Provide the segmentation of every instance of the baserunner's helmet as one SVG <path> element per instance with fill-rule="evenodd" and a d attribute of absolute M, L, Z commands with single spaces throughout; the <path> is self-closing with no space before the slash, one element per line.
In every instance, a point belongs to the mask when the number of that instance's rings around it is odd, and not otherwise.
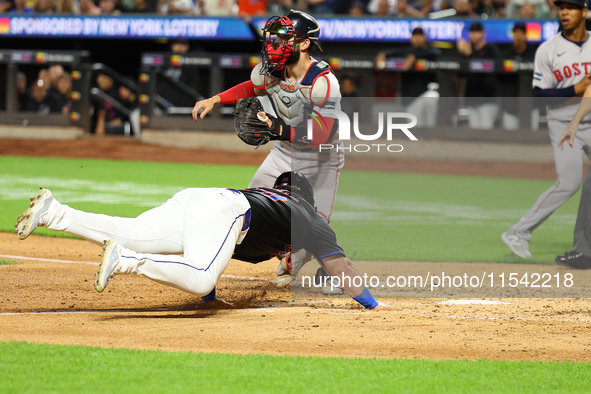
<path fill-rule="evenodd" d="M 290 192 L 290 194 L 294 193 L 300 196 L 313 207 L 315 206 L 314 195 L 313 188 L 305 176 L 299 172 L 295 171 L 290 172 L 285 172 L 276 178 L 273 188 L 278 189 L 286 190 Z"/>

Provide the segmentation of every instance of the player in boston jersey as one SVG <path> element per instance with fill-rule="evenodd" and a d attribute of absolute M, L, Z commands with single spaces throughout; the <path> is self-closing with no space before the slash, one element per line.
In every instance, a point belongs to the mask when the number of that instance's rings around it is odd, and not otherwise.
<path fill-rule="evenodd" d="M 343 145 L 338 138 L 338 122 L 333 112 L 340 111 L 340 87 L 337 79 L 326 62 L 317 60 L 310 55 L 314 49 L 321 50 L 319 42 L 320 27 L 317 21 L 307 13 L 292 10 L 285 15 L 269 18 L 263 30 L 263 61 L 252 70 L 250 79 L 228 90 L 196 103 L 192 113 L 194 120 L 202 119 L 217 104 L 234 104 L 241 98 L 259 96 L 267 113 L 278 118 L 289 127 L 289 132 L 284 133 L 252 178 L 249 187 L 271 187 L 276 177 L 286 171 L 299 171 L 308 178 L 314 189 L 318 212 L 328 222 L 331 216 L 338 186 L 340 172 L 344 165 Z M 290 260 L 296 272 L 309 258 L 303 250 L 285 259 L 278 269 L 278 274 L 287 273 L 286 262 Z M 312 121 L 313 139 L 307 140 L 307 120 L 316 115 L 321 114 L 326 123 Z M 319 144 L 330 144 L 340 148 L 327 151 L 319 152 Z"/>
<path fill-rule="evenodd" d="M 554 259 L 557 264 L 572 268 L 583 269 L 591 269 L 591 173 L 589 170 L 584 179 L 576 222 L 573 238 L 573 247 L 571 251 L 567 251 L 564 255 L 559 255 Z M 584 146 L 591 146 L 591 133 L 588 127 L 580 127 L 582 122 L 591 111 L 591 84 L 586 90 L 576 113 L 560 138 L 557 145 L 561 149 L 569 151 L 580 156 L 580 152 Z"/>
<path fill-rule="evenodd" d="M 523 258 L 533 257 L 528 247 L 533 231 L 539 226 L 559 207 L 575 194 L 581 185 L 583 169 L 582 151 L 591 152 L 591 124 L 586 117 L 579 125 L 580 138 L 576 141 L 576 149 L 561 149 L 557 144 L 563 132 L 577 111 L 579 100 L 569 98 L 582 95 L 591 83 L 591 42 L 589 33 L 584 26 L 587 13 L 587 0 L 558 0 L 554 3 L 560 7 L 559 16 L 564 31 L 545 42 L 536 50 L 533 81 L 534 95 L 538 97 L 551 98 L 561 98 L 552 101 L 547 110 L 548 126 L 554 153 L 557 175 L 556 184 L 547 190 L 540 196 L 531 209 L 518 223 L 502 234 L 501 239 L 515 254 Z"/>
<path fill-rule="evenodd" d="M 232 257 L 249 262 L 268 260 L 271 255 L 284 250 L 289 245 L 310 251 L 329 272 L 343 279 L 344 291 L 367 309 L 384 309 L 392 307 L 375 300 L 337 242 L 335 234 L 325 220 L 315 212 L 313 191 L 305 177 L 298 173 L 284 173 L 278 178 L 274 188 L 229 189 L 217 188 L 193 188 L 180 191 L 162 205 L 147 211 L 135 218 L 122 218 L 80 211 L 58 202 L 48 189 L 40 189 L 27 210 L 17 219 L 16 232 L 19 239 L 25 239 L 39 226 L 80 236 L 97 244 L 104 244 L 101 264 L 95 278 L 96 291 L 102 292 L 113 276 L 124 273 L 142 275 L 159 282 L 214 301 L 216 284 Z"/>

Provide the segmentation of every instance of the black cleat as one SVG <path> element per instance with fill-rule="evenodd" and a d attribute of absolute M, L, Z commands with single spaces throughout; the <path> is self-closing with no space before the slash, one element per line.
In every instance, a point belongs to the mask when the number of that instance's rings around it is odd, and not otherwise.
<path fill-rule="evenodd" d="M 573 250 L 565 253 L 564 255 L 560 255 L 555 258 L 556 264 L 567 267 L 571 268 L 580 269 L 591 269 L 591 258 L 586 256 L 579 252 Z"/>

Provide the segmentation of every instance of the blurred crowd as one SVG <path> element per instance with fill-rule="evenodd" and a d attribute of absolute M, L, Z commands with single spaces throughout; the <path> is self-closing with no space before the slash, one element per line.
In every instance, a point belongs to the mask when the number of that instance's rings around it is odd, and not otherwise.
<path fill-rule="evenodd" d="M 484 25 L 477 21 L 470 23 L 468 39 L 460 39 L 453 48 L 442 49 L 429 42 L 423 28 L 415 27 L 408 44 L 387 48 L 377 53 L 374 62 L 373 79 L 375 86 L 371 87 L 371 82 L 353 69 L 346 69 L 337 71 L 343 97 L 361 97 L 360 86 L 370 87 L 373 97 L 399 97 L 402 105 L 419 119 L 420 126 L 432 127 L 436 125 L 440 94 L 439 83 L 440 72 L 419 70 L 415 66 L 423 61 L 433 61 L 456 58 L 526 62 L 533 62 L 537 46 L 527 42 L 525 23 L 518 21 L 512 29 L 513 44 L 500 47 L 487 41 Z M 467 121 L 473 129 L 488 129 L 498 126 L 512 130 L 519 129 L 520 96 L 532 96 L 530 91 L 524 92 L 520 73 L 481 73 L 462 72 L 447 74 L 453 81 L 452 91 L 448 89 L 445 94 L 460 98 L 467 111 Z M 98 135 L 129 133 L 129 128 L 138 109 L 138 97 L 137 78 L 133 76 L 122 77 L 117 71 L 113 70 L 120 77 L 117 81 L 104 68 L 93 72 L 91 98 L 92 132 Z M 23 72 L 17 72 L 18 111 L 42 113 L 69 113 L 72 82 L 69 73 L 60 65 L 51 65 L 33 73 L 29 72 L 29 81 Z M 156 89 L 163 112 L 170 108 L 189 108 L 209 90 L 208 86 L 201 86 L 198 68 L 180 64 L 159 67 Z M 191 43 L 185 39 L 170 40 L 169 52 L 182 55 L 191 53 Z M 397 72 L 385 68 L 390 58 L 401 62 L 401 67 Z M 343 108 L 349 105 L 358 105 L 359 100 L 345 100 Z M 531 86 L 531 76 L 527 75 L 527 87 Z M 358 112 L 358 108 L 346 108 L 350 112 Z"/>
<path fill-rule="evenodd" d="M 416 115 L 421 126 L 434 127 L 436 123 L 438 107 L 440 74 L 433 72 L 417 72 L 415 67 L 418 60 L 436 61 L 443 57 L 485 61 L 495 60 L 533 63 L 537 46 L 527 42 L 526 24 L 519 21 L 512 28 L 512 44 L 501 48 L 487 41 L 485 27 L 481 22 L 477 21 L 470 24 L 468 37 L 457 41 L 455 49 L 451 49 L 444 55 L 439 48 L 431 46 L 422 28 L 418 27 L 413 30 L 409 45 L 391 48 L 378 53 L 374 62 L 377 73 L 384 69 L 388 58 L 404 59 L 402 66 L 403 78 L 399 75 L 396 81 L 388 81 L 386 73 L 379 76 L 375 91 L 376 97 L 401 97 L 407 111 Z M 513 72 L 503 73 L 462 72 L 447 74 L 452 81 L 453 89 L 452 96 L 461 98 L 461 105 L 465 107 L 466 120 L 472 129 L 490 129 L 497 126 L 510 130 L 519 130 L 520 97 L 531 97 L 531 75 L 523 75 Z M 527 91 L 522 91 L 521 77 L 526 77 Z M 536 117 L 540 109 L 536 109 L 532 117 Z"/>
<path fill-rule="evenodd" d="M 68 114 L 71 102 L 70 99 L 72 88 L 72 82 L 70 74 L 60 65 L 53 65 L 47 68 L 41 68 L 36 76 L 29 82 L 25 72 L 18 72 L 17 77 L 18 107 L 19 111 L 32 112 L 36 112 L 42 114 L 57 113 Z"/>
<path fill-rule="evenodd" d="M 454 17 L 508 18 L 540 19 L 557 18 L 558 9 L 551 0 L 1 0 L 0 5 L 0 13 L 24 13 L 94 15 L 149 14 L 196 16 L 234 16 L 243 15 L 256 16 L 281 15 L 293 8 L 309 12 L 316 16 L 344 15 L 355 16 L 375 16 L 401 18 Z"/>
<path fill-rule="evenodd" d="M 42 67 L 36 72 L 30 72 L 18 71 L 16 75 L 16 84 L 19 112 L 35 113 L 40 115 L 57 114 L 69 115 L 72 97 L 72 78 L 70 72 L 64 69 L 62 65 L 55 64 L 48 67 Z M 130 113 L 138 108 L 137 94 L 128 87 L 120 83 L 115 83 L 114 79 L 105 72 L 100 71 L 94 74 L 93 87 L 100 91 L 98 95 L 91 92 L 91 106 L 90 110 L 93 124 L 93 132 L 100 135 L 107 134 L 122 134 L 125 127 L 129 127 Z M 135 77 L 125 77 L 133 84 Z"/>
<path fill-rule="evenodd" d="M 117 81 L 107 72 L 100 70 L 94 74 L 94 85 L 95 89 L 91 91 L 91 117 L 92 121 L 91 132 L 99 136 L 109 134 L 125 134 L 129 135 L 131 133 L 132 121 L 134 111 L 138 110 L 138 98 L 137 93 L 123 83 Z M 133 83 L 134 78 L 126 75 L 125 80 Z"/>

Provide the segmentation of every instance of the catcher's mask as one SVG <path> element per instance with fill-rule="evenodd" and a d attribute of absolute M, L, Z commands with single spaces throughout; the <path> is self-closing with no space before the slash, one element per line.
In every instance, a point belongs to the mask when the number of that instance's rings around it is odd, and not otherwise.
<path fill-rule="evenodd" d="M 299 172 L 294 171 L 292 172 L 284 172 L 278 177 L 277 177 L 273 187 L 275 189 L 281 189 L 289 191 L 290 193 L 296 193 L 300 196 L 313 207 L 315 208 L 314 193 L 311 185 L 305 176 Z"/>
<path fill-rule="evenodd" d="M 313 45 L 322 50 L 317 41 L 320 33 L 320 28 L 318 22 L 310 15 L 300 11 L 291 10 L 288 14 L 281 16 L 276 16 L 272 17 L 267 21 L 263 30 L 263 49 L 262 47 L 263 66 L 261 69 L 261 74 L 269 73 L 276 70 L 282 70 L 288 62 L 295 49 L 296 40 L 309 39 Z"/>

